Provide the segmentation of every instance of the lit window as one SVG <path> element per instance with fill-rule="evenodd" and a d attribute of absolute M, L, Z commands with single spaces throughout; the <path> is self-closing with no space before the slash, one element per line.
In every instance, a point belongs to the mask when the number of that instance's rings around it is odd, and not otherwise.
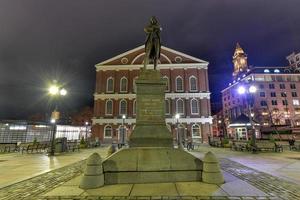
<path fill-rule="evenodd" d="M 191 102 L 191 114 L 199 114 L 199 110 L 198 101 L 196 99 L 192 99 Z"/>
<path fill-rule="evenodd" d="M 120 92 L 127 92 L 127 87 L 128 83 L 127 85 L 128 82 L 126 77 L 122 77 L 120 81 Z"/>
<path fill-rule="evenodd" d="M 119 114 L 122 115 L 126 115 L 127 113 L 127 101 L 124 99 L 123 98 L 120 102 L 119 107 Z"/>
<path fill-rule="evenodd" d="M 183 91 L 184 90 L 183 87 L 183 80 L 179 75 L 176 79 L 176 91 Z"/>
<path fill-rule="evenodd" d="M 178 99 L 176 102 L 176 113 L 180 114 L 184 114 L 184 101 L 182 99 Z"/>
<path fill-rule="evenodd" d="M 270 73 L 270 72 L 267 68 L 266 70 L 265 68 L 264 73 Z"/>
<path fill-rule="evenodd" d="M 114 92 L 114 81 L 112 77 L 110 77 L 107 79 L 107 83 L 106 92 Z"/>
<path fill-rule="evenodd" d="M 111 100 L 107 100 L 106 103 L 105 110 L 105 114 L 108 115 L 112 115 L 113 113 L 113 101 Z"/>
<path fill-rule="evenodd" d="M 280 73 L 280 70 L 279 69 L 275 69 L 274 72 L 275 73 Z"/>
<path fill-rule="evenodd" d="M 299 102 L 299 100 L 297 99 L 293 99 L 293 105 L 298 105 L 296 106 L 300 105 Z"/>
<path fill-rule="evenodd" d="M 201 138 L 201 134 L 200 127 L 198 124 L 194 124 L 192 127 L 192 138 Z"/>
<path fill-rule="evenodd" d="M 189 78 L 190 91 L 197 91 L 197 81 L 196 77 L 193 76 Z"/>
<path fill-rule="evenodd" d="M 108 125 L 106 127 L 105 125 L 104 132 L 104 138 L 112 138 L 112 127 Z"/>

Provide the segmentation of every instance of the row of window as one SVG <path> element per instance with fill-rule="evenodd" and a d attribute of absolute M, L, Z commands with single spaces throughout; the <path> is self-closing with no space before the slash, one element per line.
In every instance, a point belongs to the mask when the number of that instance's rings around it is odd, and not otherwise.
<path fill-rule="evenodd" d="M 293 101 L 292 102 L 294 106 L 299 106 L 300 104 L 298 99 L 293 99 Z M 260 105 L 263 106 L 267 106 L 267 102 L 263 100 L 263 101 L 260 102 Z M 287 106 L 288 105 L 288 101 L 286 100 L 282 100 L 282 105 Z M 277 100 L 271 100 L 271 104 L 274 105 L 278 105 Z"/>
<path fill-rule="evenodd" d="M 287 93 L 286 92 L 282 92 L 280 93 L 281 97 L 287 97 Z M 291 96 L 294 97 L 298 97 L 297 92 L 291 92 Z M 276 92 L 270 92 L 270 96 L 272 97 L 276 97 Z M 265 97 L 266 96 L 265 92 L 260 92 L 260 97 Z"/>
<path fill-rule="evenodd" d="M 280 83 L 282 84 L 279 84 L 279 88 L 282 89 L 286 89 L 286 85 L 284 83 Z M 269 85 L 269 89 L 275 89 L 275 84 L 274 83 L 270 83 Z M 290 85 L 290 89 L 296 89 L 296 84 L 292 83 Z M 259 87 L 260 89 L 264 89 L 264 85 L 262 84 L 260 84 Z"/>
<path fill-rule="evenodd" d="M 190 102 L 190 110 L 193 115 L 199 114 L 199 101 L 196 99 L 191 99 Z M 176 102 L 176 113 L 180 114 L 184 114 L 185 108 L 185 103 L 183 99 L 177 99 Z M 119 101 L 119 114 L 122 115 L 127 115 L 127 100 L 123 99 Z M 113 100 L 109 99 L 110 100 L 106 100 L 105 107 L 105 115 L 113 115 Z M 171 103 L 169 99 L 165 100 L 165 114 L 171 114 Z M 134 100 L 133 103 L 133 108 L 132 112 L 134 116 L 136 113 L 136 100 Z"/>
<path fill-rule="evenodd" d="M 194 76 L 190 76 L 189 79 L 189 91 L 193 92 L 197 92 L 198 90 L 198 82 L 196 77 Z M 184 81 L 182 77 L 181 76 L 177 76 L 175 80 L 175 91 L 178 92 L 183 92 L 184 90 Z M 126 77 L 122 77 L 120 80 L 120 93 L 124 93 L 128 92 L 128 80 Z M 106 82 L 106 92 L 109 93 L 113 93 L 114 91 L 114 79 L 113 77 L 109 77 Z M 166 76 L 163 77 L 163 78 L 166 82 L 166 91 L 170 91 L 170 82 L 168 77 Z M 137 78 L 136 76 L 133 80 L 133 86 L 135 92 L 135 81 Z"/>
<path fill-rule="evenodd" d="M 279 75 L 260 75 L 256 74 L 253 78 L 255 81 L 264 82 L 275 82 L 273 81 L 282 82 L 296 82 L 300 81 L 300 76 L 292 75 L 287 75 L 283 76 Z M 274 72 L 276 73 L 275 70 Z"/>
<path fill-rule="evenodd" d="M 192 135 L 191 133 L 193 139 L 194 138 L 201 138 L 201 130 L 200 125 L 196 124 L 193 124 L 191 129 Z M 111 125 L 106 125 L 104 128 L 104 138 L 112 138 L 113 136 L 113 129 Z M 179 130 L 178 131 L 184 130 L 184 127 L 179 126 Z"/>

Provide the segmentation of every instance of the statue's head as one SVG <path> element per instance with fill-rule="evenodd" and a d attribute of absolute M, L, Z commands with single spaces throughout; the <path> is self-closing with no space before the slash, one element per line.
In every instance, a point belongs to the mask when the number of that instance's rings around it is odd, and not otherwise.
<path fill-rule="evenodd" d="M 150 19 L 151 24 L 157 24 L 158 22 L 155 16 L 152 16 Z"/>

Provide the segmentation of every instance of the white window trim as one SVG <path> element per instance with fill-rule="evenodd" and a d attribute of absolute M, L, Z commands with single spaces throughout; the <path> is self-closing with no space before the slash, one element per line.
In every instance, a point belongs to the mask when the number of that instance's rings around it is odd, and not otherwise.
<path fill-rule="evenodd" d="M 123 115 L 123 114 L 127 115 L 127 101 L 125 99 L 121 99 L 123 100 L 120 100 L 119 105 L 119 115 Z M 121 113 L 121 102 L 124 101 L 125 101 L 126 105 L 126 108 L 125 113 Z"/>
<path fill-rule="evenodd" d="M 199 101 L 197 99 L 193 98 L 193 100 L 192 98 L 190 102 L 190 106 L 191 114 L 194 115 L 198 115 L 199 113 Z M 195 113 L 193 113 L 192 102 L 192 101 L 196 101 L 197 103 L 197 112 Z"/>
<path fill-rule="evenodd" d="M 195 92 L 198 91 L 198 79 L 194 76 L 193 75 L 189 77 L 189 89 L 191 92 Z M 194 78 L 196 82 L 195 85 L 196 83 L 196 89 L 194 90 L 192 90 L 191 79 Z"/>
<path fill-rule="evenodd" d="M 167 86 L 168 89 L 164 91 L 168 91 L 166 92 L 170 91 L 170 82 L 168 81 L 170 81 L 168 76 L 162 76 L 164 77 L 162 78 L 167 80 L 167 84 L 168 88 Z"/>
<path fill-rule="evenodd" d="M 124 75 L 120 80 L 120 85 L 119 83 L 120 87 L 120 93 L 124 93 L 128 92 L 128 80 Z M 122 80 L 125 79 L 126 81 L 126 90 L 123 91 L 122 88 Z"/>
<path fill-rule="evenodd" d="M 108 124 L 105 126 L 104 127 L 103 131 L 104 129 L 103 133 L 103 137 L 106 138 L 112 138 L 113 136 L 113 129 L 111 125 Z M 106 129 L 108 126 L 111 127 L 111 137 L 107 137 L 105 133 L 106 131 Z"/>
<path fill-rule="evenodd" d="M 202 135 L 201 126 L 197 124 L 193 124 L 191 128 L 192 128 L 192 135 L 191 133 L 192 138 L 202 138 Z M 199 134 L 200 132 L 199 136 L 194 136 L 193 131 L 194 126 L 198 126 L 199 130 Z"/>
<path fill-rule="evenodd" d="M 105 105 L 105 115 L 110 116 L 114 115 L 113 114 L 113 106 L 114 108 L 113 104 L 113 100 L 111 99 L 107 99 Z M 110 100 L 112 103 L 112 113 L 111 114 L 107 113 L 107 104 Z"/>
<path fill-rule="evenodd" d="M 178 92 L 183 92 L 184 90 L 184 81 L 182 77 L 181 76 L 177 76 L 175 80 L 175 91 Z M 177 80 L 180 79 L 182 80 L 182 90 L 178 90 L 177 85 Z"/>
<path fill-rule="evenodd" d="M 169 99 L 165 99 L 165 101 L 168 101 L 168 111 L 170 112 L 166 113 L 165 111 L 165 115 L 167 115 L 171 114 L 171 109 L 170 100 Z M 166 107 L 166 104 L 165 105 Z"/>
<path fill-rule="evenodd" d="M 107 77 L 106 86 L 106 92 L 109 93 L 113 93 L 114 91 L 114 78 L 113 77 L 109 77 L 108 79 Z M 108 82 L 111 78 L 112 82 L 112 86 L 113 90 L 111 91 L 108 90 Z"/>
<path fill-rule="evenodd" d="M 185 113 L 185 104 L 184 106 L 185 102 L 183 99 L 180 98 L 176 100 L 176 113 L 179 114 L 184 115 Z M 178 112 L 178 102 L 180 99 L 183 103 L 183 112 L 181 113 Z"/>

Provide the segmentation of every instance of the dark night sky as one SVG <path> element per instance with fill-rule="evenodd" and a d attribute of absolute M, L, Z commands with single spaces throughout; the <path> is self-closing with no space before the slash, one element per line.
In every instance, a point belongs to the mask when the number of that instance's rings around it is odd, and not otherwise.
<path fill-rule="evenodd" d="M 209 69 L 210 88 L 213 93 L 211 102 L 219 102 L 220 90 L 224 88 L 231 79 L 232 65 L 231 61 L 235 43 L 239 42 L 248 55 L 248 62 L 253 65 L 288 65 L 285 56 L 294 51 L 300 51 L 300 0 L 253 0 L 249 1 L 241 0 L 169 0 L 165 1 L 131 0 L 112 0 L 108 1 L 92 0 L 0 0 L 0 119 L 23 119 L 34 113 L 44 113 L 50 109 L 46 88 L 49 81 L 55 79 L 62 83 L 69 91 L 69 96 L 60 100 L 60 107 L 72 112 L 86 105 L 92 105 L 95 80 L 95 64 L 143 44 L 145 37 L 143 29 L 148 22 L 150 16 L 156 15 L 163 27 L 162 38 L 163 45 L 210 62 Z"/>

